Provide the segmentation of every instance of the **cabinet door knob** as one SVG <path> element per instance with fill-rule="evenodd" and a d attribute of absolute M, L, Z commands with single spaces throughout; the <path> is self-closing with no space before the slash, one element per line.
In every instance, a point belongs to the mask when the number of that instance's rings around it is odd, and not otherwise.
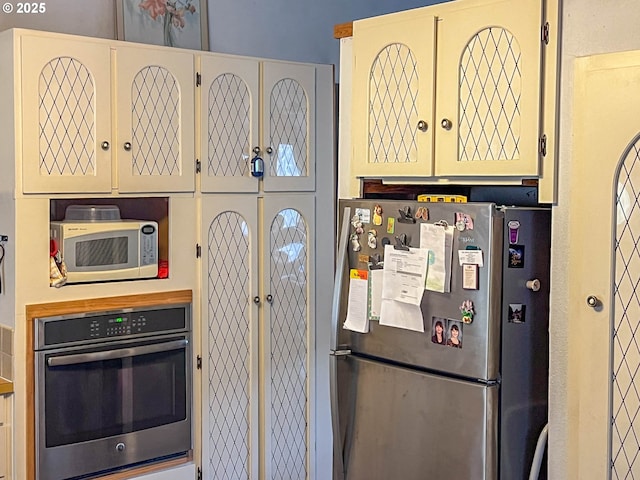
<path fill-rule="evenodd" d="M 106 151 L 109 150 L 110 145 L 108 141 L 103 141 L 101 144 L 101 148 Z"/>
<path fill-rule="evenodd" d="M 253 153 L 257 155 L 261 152 L 261 150 L 259 146 L 255 146 L 253 149 Z"/>
<path fill-rule="evenodd" d="M 417 127 L 420 131 L 425 132 L 428 130 L 428 124 L 426 121 L 422 120 L 420 120 L 417 125 Z"/>
<path fill-rule="evenodd" d="M 125 152 L 126 151 L 130 151 L 132 147 L 132 144 L 129 142 L 125 142 L 123 147 L 124 147 Z"/>
<path fill-rule="evenodd" d="M 271 294 L 267 294 L 269 295 L 266 295 L 266 300 L 269 304 L 273 303 L 273 296 Z"/>
<path fill-rule="evenodd" d="M 601 306 L 601 302 L 596 296 L 592 295 L 591 295 L 586 298 L 587 305 L 593 308 L 597 308 L 597 307 Z"/>
<path fill-rule="evenodd" d="M 270 146 L 266 148 L 266 153 L 270 155 L 273 153 L 273 148 Z"/>
<path fill-rule="evenodd" d="M 452 124 L 451 120 L 444 118 L 446 119 L 442 119 L 441 124 L 442 128 L 446 130 L 450 130 L 452 128 Z"/>
<path fill-rule="evenodd" d="M 253 302 L 257 305 L 261 304 L 260 303 L 260 297 L 258 296 L 256 296 L 253 298 Z"/>

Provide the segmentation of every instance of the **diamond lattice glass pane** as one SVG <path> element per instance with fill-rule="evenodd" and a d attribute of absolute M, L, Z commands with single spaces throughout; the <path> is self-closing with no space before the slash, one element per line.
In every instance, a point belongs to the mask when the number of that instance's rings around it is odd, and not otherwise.
<path fill-rule="evenodd" d="M 417 162 L 417 146 L 415 136 L 415 127 L 418 122 L 417 100 L 419 83 L 417 64 L 411 50 L 403 44 L 391 44 L 381 51 L 372 66 L 369 87 L 369 163 L 410 163 Z"/>
<path fill-rule="evenodd" d="M 616 196 L 616 218 L 614 310 L 613 353 L 612 373 L 611 472 L 614 479 L 640 478 L 640 329 L 640 295 L 639 289 L 640 253 L 638 245 L 640 240 L 640 153 L 635 143 L 621 165 Z"/>
<path fill-rule="evenodd" d="M 270 290 L 274 298 L 271 308 L 271 378 L 272 398 L 270 407 L 272 422 L 271 432 L 273 480 L 306 480 L 307 424 L 307 379 L 308 375 L 307 356 L 307 313 L 308 299 L 307 240 L 308 236 L 306 222 L 297 210 L 286 209 L 279 212 L 272 223 L 270 231 L 270 263 L 271 267 Z"/>
<path fill-rule="evenodd" d="M 249 411 L 250 393 L 250 317 L 249 313 L 250 283 L 249 279 L 250 263 L 250 251 L 248 226 L 239 214 L 232 212 L 224 212 L 215 218 L 210 225 L 208 233 L 208 317 L 209 413 L 209 426 L 208 437 L 210 457 L 207 461 L 209 473 L 206 478 L 210 480 L 249 480 L 250 422 Z"/>
<path fill-rule="evenodd" d="M 238 76 L 231 74 L 225 74 L 216 78 L 210 86 L 208 106 L 209 110 L 208 121 L 209 142 L 208 175 L 213 176 L 249 176 L 250 134 L 250 128 L 251 108 L 249 91 L 244 81 Z"/>
<path fill-rule="evenodd" d="M 520 65 L 521 51 L 517 41 L 506 29 L 495 27 L 482 30 L 471 39 L 463 53 L 460 64 L 459 143 L 459 161 L 498 160 L 511 160 L 519 158 L 520 124 L 520 103 L 522 82 Z"/>
<path fill-rule="evenodd" d="M 95 88 L 91 74 L 83 64 L 73 58 L 60 57 L 51 61 L 42 69 L 39 79 L 39 131 L 40 171 L 43 176 L 76 176 L 96 174 L 95 155 L 96 136 L 95 129 Z"/>
<path fill-rule="evenodd" d="M 132 86 L 132 171 L 132 175 L 137 176 L 163 175 L 167 176 L 180 175 L 180 106 L 181 100 L 179 86 L 174 76 L 167 69 L 157 66 L 149 66 L 142 69 L 135 77 Z"/>
<path fill-rule="evenodd" d="M 273 153 L 269 156 L 270 174 L 274 176 L 288 176 L 301 177 L 308 176 L 308 103 L 306 93 L 299 83 L 292 79 L 283 79 L 276 83 L 270 95 L 270 128 L 271 136 L 269 145 L 273 148 Z"/>

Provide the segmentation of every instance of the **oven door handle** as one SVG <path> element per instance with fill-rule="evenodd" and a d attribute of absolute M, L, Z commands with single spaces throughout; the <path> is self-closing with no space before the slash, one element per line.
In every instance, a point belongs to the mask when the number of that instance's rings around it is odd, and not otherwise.
<path fill-rule="evenodd" d="M 150 345 L 96 352 L 48 357 L 47 362 L 48 366 L 52 367 L 70 365 L 122 358 L 174 350 L 188 346 L 188 339 L 182 339 L 173 341 Z"/>

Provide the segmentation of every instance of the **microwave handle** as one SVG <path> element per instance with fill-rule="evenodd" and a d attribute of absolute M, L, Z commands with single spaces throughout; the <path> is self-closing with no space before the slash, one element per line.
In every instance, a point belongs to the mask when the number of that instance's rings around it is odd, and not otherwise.
<path fill-rule="evenodd" d="M 47 359 L 47 363 L 49 367 L 53 367 L 100 361 L 122 358 L 173 350 L 186 347 L 188 343 L 188 339 L 182 339 L 169 342 L 144 346 L 139 346 L 114 350 L 77 354 L 57 356 L 52 356 Z"/>

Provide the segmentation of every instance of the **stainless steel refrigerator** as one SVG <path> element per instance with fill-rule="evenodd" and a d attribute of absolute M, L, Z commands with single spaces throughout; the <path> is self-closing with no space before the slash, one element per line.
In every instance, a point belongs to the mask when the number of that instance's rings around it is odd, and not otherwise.
<path fill-rule="evenodd" d="M 345 200 L 340 202 L 338 265 L 335 284 L 330 358 L 335 480 L 464 480 L 487 479 L 516 480 L 528 478 L 537 439 L 547 420 L 548 374 L 548 313 L 550 245 L 550 209 L 538 208 L 499 207 L 491 203 L 446 203 L 397 200 Z M 349 287 L 354 272 L 370 272 L 384 265 L 384 245 L 396 248 L 419 247 L 422 223 L 442 225 L 451 232 L 445 255 L 451 255 L 450 276 L 445 291 L 424 290 L 419 306 L 424 332 L 388 326 L 370 319 L 367 334 L 344 328 L 350 300 Z M 439 339 L 437 323 L 440 322 L 446 341 L 453 335 L 453 325 L 457 326 L 458 345 Z M 473 309 L 473 318 L 462 318 L 466 306 Z M 375 294 L 370 285 L 368 303 Z"/>

